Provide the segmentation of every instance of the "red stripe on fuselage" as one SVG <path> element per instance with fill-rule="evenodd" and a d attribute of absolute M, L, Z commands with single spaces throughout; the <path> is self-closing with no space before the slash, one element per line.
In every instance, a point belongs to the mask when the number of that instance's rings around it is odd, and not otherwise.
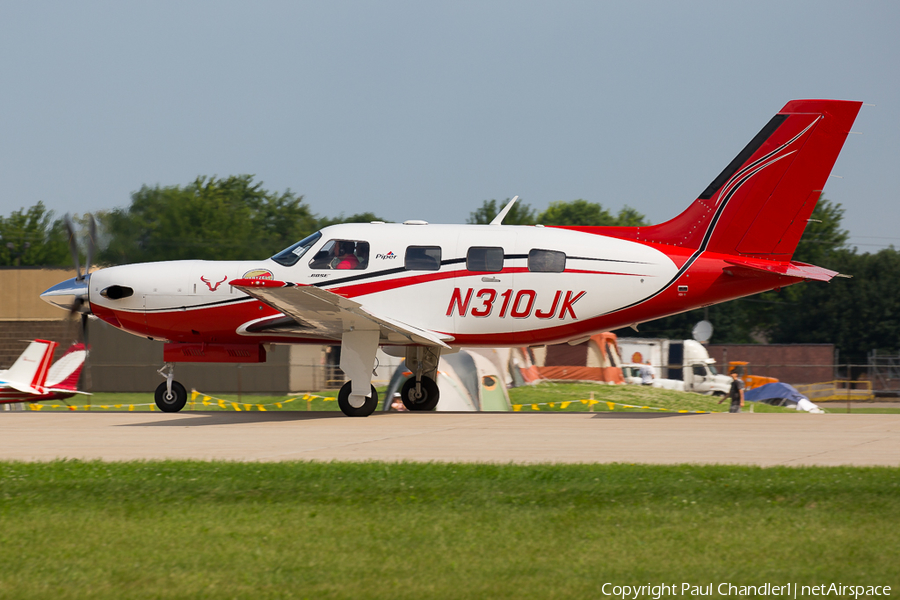
<path fill-rule="evenodd" d="M 426 274 L 410 276 L 356 284 L 323 288 L 331 292 L 350 298 L 426 283 L 448 279 L 467 277 L 488 276 L 495 276 L 505 274 L 526 273 L 530 272 L 527 267 L 509 267 L 497 272 L 480 272 L 461 269 L 446 271 L 437 271 Z M 606 271 L 597 271 L 578 269 L 566 269 L 564 273 L 592 275 L 614 275 L 638 277 L 647 275 Z"/>

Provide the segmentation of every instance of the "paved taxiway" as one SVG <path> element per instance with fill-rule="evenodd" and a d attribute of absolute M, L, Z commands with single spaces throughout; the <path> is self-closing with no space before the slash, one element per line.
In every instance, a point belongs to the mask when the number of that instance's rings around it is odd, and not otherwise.
<path fill-rule="evenodd" d="M 219 459 L 243 461 L 319 460 L 388 460 L 588 463 L 601 462 L 784 465 L 900 465 L 900 415 L 836 414 L 708 414 L 694 415 L 630 413 L 380 413 L 367 418 L 348 418 L 338 413 L 273 412 L 233 413 L 228 412 L 156 413 L 71 413 L 0 412 L 0 460 L 50 460 L 60 458 L 119 460 L 148 459 Z"/>

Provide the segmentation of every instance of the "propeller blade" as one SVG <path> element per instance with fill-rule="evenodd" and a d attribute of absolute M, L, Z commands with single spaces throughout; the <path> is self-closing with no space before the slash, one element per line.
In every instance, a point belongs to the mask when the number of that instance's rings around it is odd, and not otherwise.
<path fill-rule="evenodd" d="M 96 245 L 96 239 L 97 235 L 96 228 L 96 222 L 92 214 L 88 214 L 88 225 L 87 248 L 85 271 L 85 277 L 89 274 L 92 263 L 93 256 Z"/>
<path fill-rule="evenodd" d="M 73 314 L 77 313 L 82 312 L 82 308 L 84 304 L 84 298 L 80 296 L 76 296 L 73 301 L 70 309 L 70 313 Z"/>
<path fill-rule="evenodd" d="M 83 279 L 79 264 L 77 243 L 74 226 L 70 215 L 66 213 L 64 220 L 68 233 L 68 240 L 69 246 L 76 272 L 76 279 L 80 280 Z"/>

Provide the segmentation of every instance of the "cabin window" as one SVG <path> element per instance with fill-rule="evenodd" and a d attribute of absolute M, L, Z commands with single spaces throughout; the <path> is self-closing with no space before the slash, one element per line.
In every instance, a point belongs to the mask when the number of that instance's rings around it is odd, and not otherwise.
<path fill-rule="evenodd" d="M 361 270 L 367 268 L 369 257 L 369 243 L 364 241 L 348 240 L 329 240 L 315 255 L 309 263 L 311 269 L 319 270 L 323 269 L 352 270 Z"/>
<path fill-rule="evenodd" d="M 693 368 L 693 372 L 695 376 L 704 377 L 707 375 L 707 371 L 704 365 L 694 365 Z"/>
<path fill-rule="evenodd" d="M 440 270 L 442 253 L 441 247 L 437 246 L 411 246 L 406 249 L 404 266 L 408 270 L 416 270 L 435 271 Z"/>
<path fill-rule="evenodd" d="M 272 260 L 284 266 L 293 266 L 322 236 L 321 232 L 317 232 L 290 246 L 272 257 Z"/>
<path fill-rule="evenodd" d="M 528 259 L 528 270 L 531 272 L 543 272 L 560 273 L 565 271 L 566 263 L 566 253 L 559 251 L 537 249 L 533 249 L 529 252 Z"/>
<path fill-rule="evenodd" d="M 503 249 L 498 247 L 473 247 L 468 250 L 466 262 L 468 271 L 485 272 L 498 272 L 502 271 L 504 258 Z"/>

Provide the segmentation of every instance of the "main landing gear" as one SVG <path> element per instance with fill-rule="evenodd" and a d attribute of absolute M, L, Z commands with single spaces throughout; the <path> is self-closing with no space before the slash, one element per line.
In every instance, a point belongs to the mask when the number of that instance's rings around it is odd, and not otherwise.
<path fill-rule="evenodd" d="M 178 412 L 184 407 L 187 401 L 187 394 L 186 390 L 182 384 L 173 380 L 174 374 L 174 363 L 166 363 L 158 372 L 167 380 L 160 384 L 155 391 L 155 402 L 157 407 L 163 412 Z"/>
<path fill-rule="evenodd" d="M 401 388 L 401 400 L 408 411 L 433 411 L 437 406 L 440 394 L 436 381 L 440 350 L 430 347 L 416 346 L 407 348 L 406 365 L 413 375 Z"/>
<path fill-rule="evenodd" d="M 342 387 L 338 395 L 338 406 L 346 416 L 367 416 L 373 413 L 378 403 L 378 395 L 371 383 L 376 353 L 380 339 L 380 330 L 361 330 L 350 327 L 342 335 L 340 367 L 349 380 Z M 403 387 L 401 393 L 402 401 L 409 411 L 430 411 L 436 408 L 439 398 L 439 391 L 436 383 L 437 371 L 440 354 L 440 348 L 420 346 L 411 346 L 406 348 L 406 367 L 412 371 L 413 376 Z"/>

